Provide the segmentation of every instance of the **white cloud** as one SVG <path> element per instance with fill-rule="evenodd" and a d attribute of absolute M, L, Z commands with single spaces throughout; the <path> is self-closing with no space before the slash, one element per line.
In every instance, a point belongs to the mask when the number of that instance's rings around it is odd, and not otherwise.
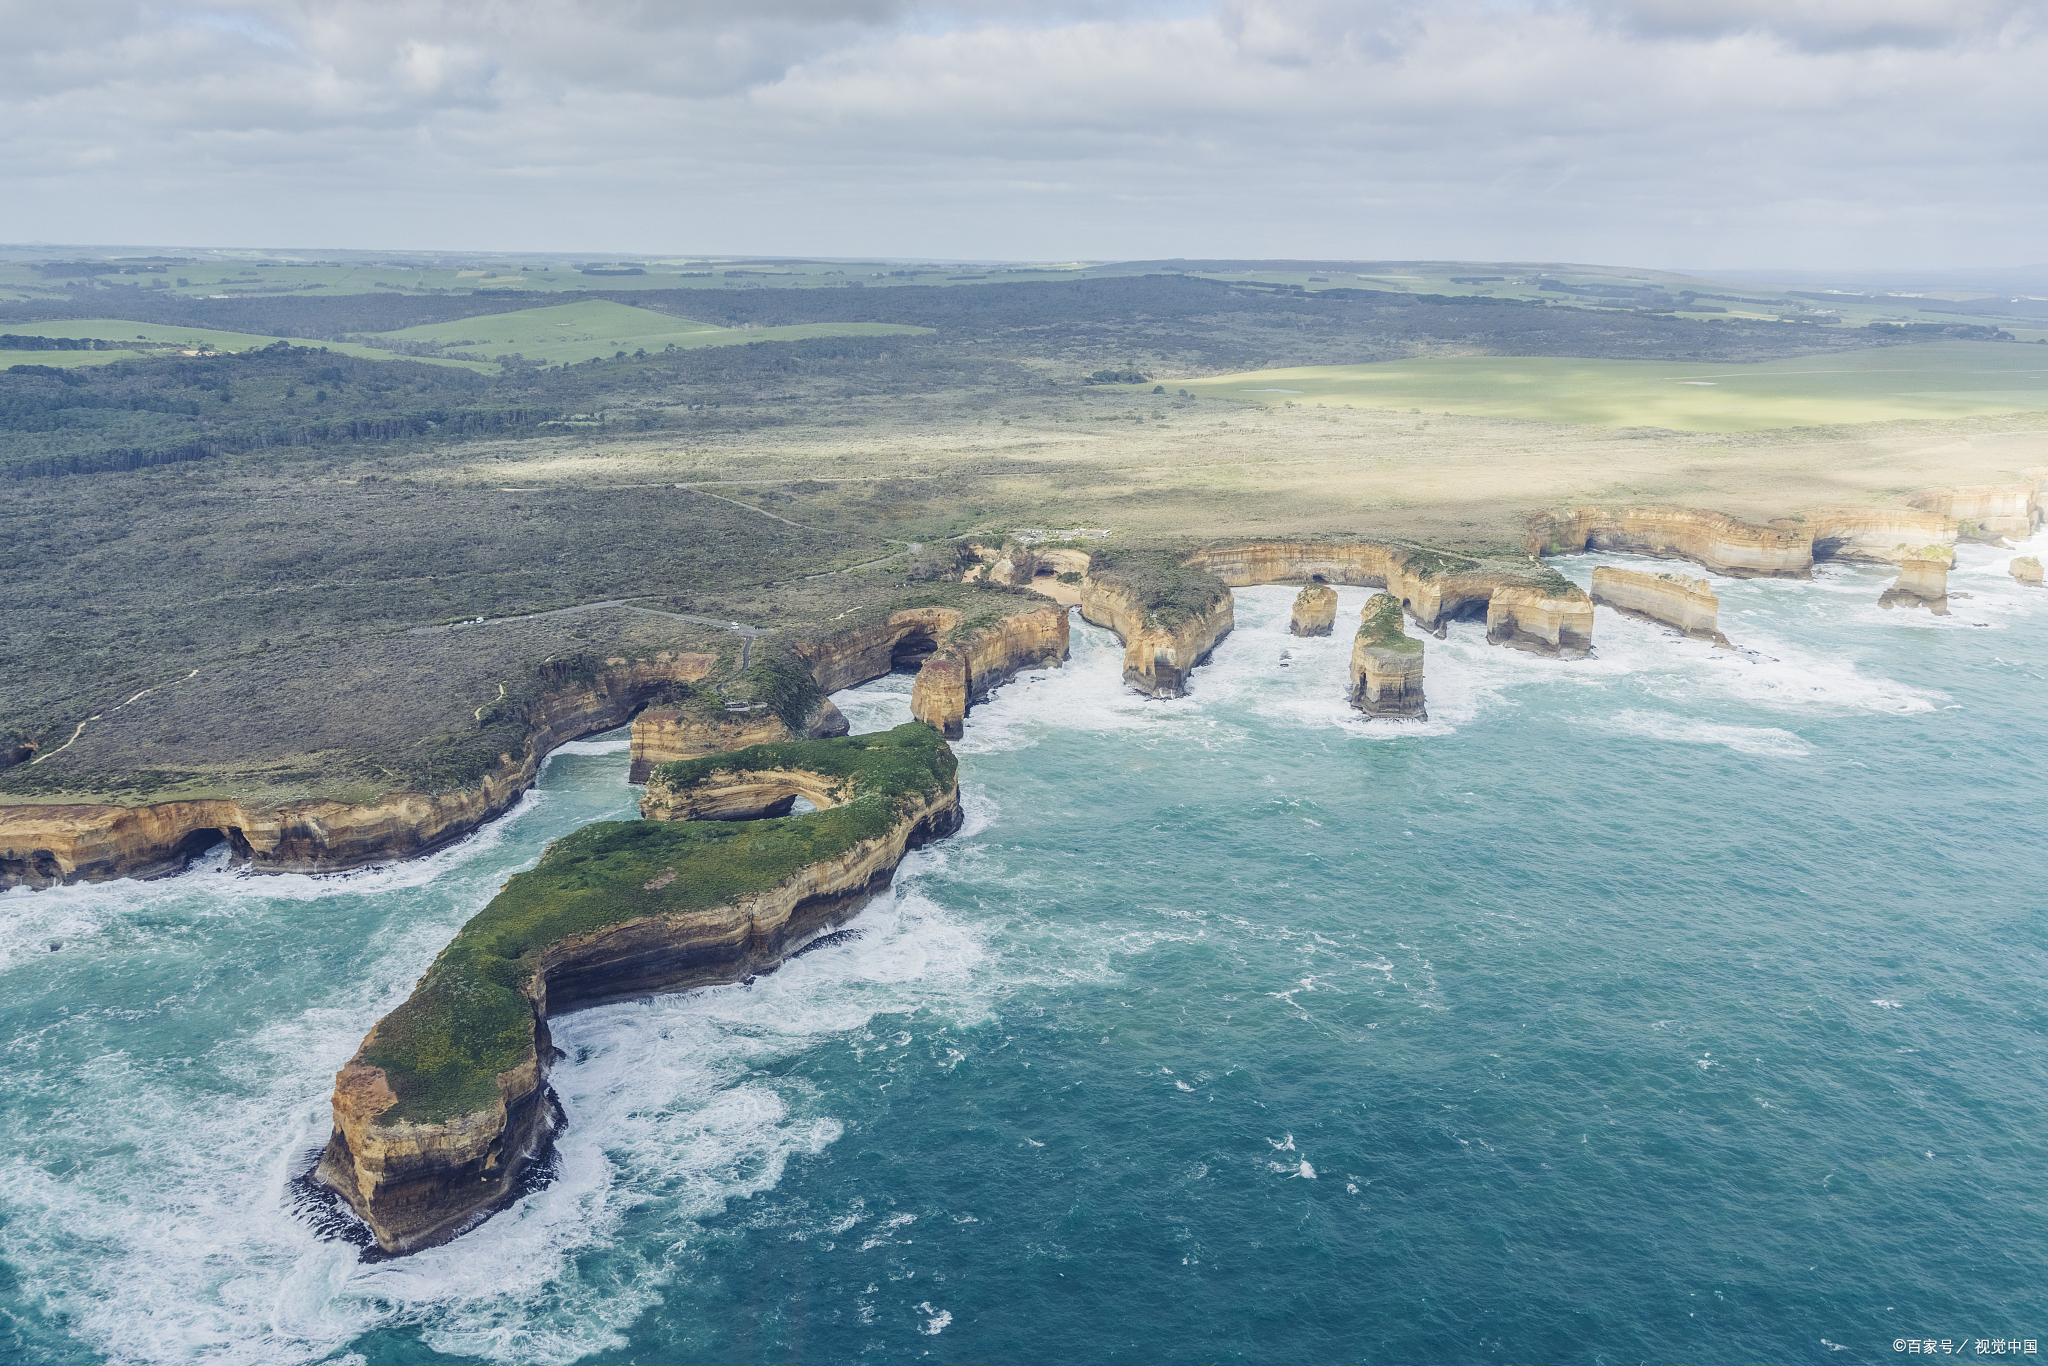
<path fill-rule="evenodd" d="M 0 207 L 0 238 L 648 250 L 701 249 L 1035 257 L 1233 254 L 1605 259 L 1654 264 L 1954 264 L 2038 257 L 2047 44 L 2040 5 L 2006 0 L 1721 0 L 1594 0 L 1590 3 L 1226 0 L 1212 8 L 1083 0 L 1052 10 L 990 2 L 937 8 L 893 0 L 661 3 L 246 0 L 181 17 L 137 3 L 57 18 L 22 4 L 0 64 L 11 193 Z"/>

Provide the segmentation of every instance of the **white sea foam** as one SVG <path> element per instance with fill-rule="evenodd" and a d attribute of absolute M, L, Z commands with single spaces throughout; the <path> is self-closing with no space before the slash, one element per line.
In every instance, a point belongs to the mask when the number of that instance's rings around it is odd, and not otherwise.
<path fill-rule="evenodd" d="M 1692 745 L 1720 745 L 1741 753 L 1777 758 L 1802 758 L 1813 751 L 1796 733 L 1776 728 L 1722 724 L 1667 714 L 1630 709 L 1608 716 L 1580 716 L 1572 718 L 1577 724 L 1604 731 Z"/>
<path fill-rule="evenodd" d="M 791 1158 L 824 1151 L 844 1127 L 806 1083 L 753 1076 L 760 1063 L 864 1031 L 882 1015 L 955 1027 L 984 1019 L 993 988 L 983 936 L 916 891 L 917 877 L 944 868 L 942 848 L 912 854 L 897 885 L 852 922 L 860 936 L 797 959 L 753 983 L 608 1007 L 563 1018 L 554 1035 L 571 1056 L 553 1075 L 572 1124 L 561 1140 L 559 1179 L 446 1247 L 367 1267 L 348 1244 L 323 1241 L 286 1208 L 286 1186 L 328 1134 L 331 1073 L 510 869 L 567 825 L 606 815 L 617 759 L 600 772 L 579 769 L 572 801 L 538 829 L 521 816 L 492 827 L 513 849 L 474 848 L 433 868 L 441 882 L 419 888 L 421 865 L 404 865 L 340 886 L 338 879 L 238 878 L 226 873 L 62 890 L 9 901 L 8 935 L 22 962 L 0 970 L 80 973 L 76 999 L 93 1000 L 91 970 L 133 960 L 216 973 L 215 941 L 255 954 L 250 966 L 275 971 L 277 944 L 309 912 L 304 903 L 344 892 L 389 892 L 392 904 L 370 924 L 345 986 L 238 1034 L 215 1020 L 201 1031 L 217 1041 L 194 1059 L 107 1053 L 84 1063 L 59 1060 L 80 1030 L 124 1035 L 101 1020 L 128 1007 L 71 1009 L 43 1034 L 11 1040 L 13 1107 L 0 1172 L 0 1248 L 29 1300 L 68 1316 L 75 1333 L 113 1363 L 201 1359 L 233 1366 L 321 1361 L 370 1328 L 406 1326 L 437 1350 L 505 1362 L 562 1364 L 624 1343 L 624 1330 L 660 1295 L 673 1259 L 616 1246 L 623 1219 L 655 1224 L 654 1248 L 687 1244 L 697 1221 L 735 1198 L 774 1187 Z M 872 1066 L 883 1074 L 916 1055 L 892 1028 Z M 993 818 L 993 803 L 969 790 L 969 820 Z M 65 1118 L 54 1132 L 22 1128 L 53 1108 Z M 53 961 L 26 962 L 30 946 Z"/>

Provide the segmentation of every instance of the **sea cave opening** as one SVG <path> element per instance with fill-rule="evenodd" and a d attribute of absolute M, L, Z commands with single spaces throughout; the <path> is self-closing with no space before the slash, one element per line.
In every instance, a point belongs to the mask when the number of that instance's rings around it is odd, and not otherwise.
<path fill-rule="evenodd" d="M 892 672 L 916 672 L 937 649 L 936 639 L 929 628 L 918 626 L 908 630 L 894 641 L 891 648 L 890 663 Z"/>

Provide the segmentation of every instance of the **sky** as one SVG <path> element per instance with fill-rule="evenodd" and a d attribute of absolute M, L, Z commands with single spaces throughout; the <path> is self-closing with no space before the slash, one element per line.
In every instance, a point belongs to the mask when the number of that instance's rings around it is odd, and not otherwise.
<path fill-rule="evenodd" d="M 1185 257 L 1583 261 L 1667 268 L 1961 268 L 2048 260 L 2048 0 L 1181 0 L 913 3 L 899 0 L 89 0 L 0 0 L 0 241 L 1050 260 Z"/>

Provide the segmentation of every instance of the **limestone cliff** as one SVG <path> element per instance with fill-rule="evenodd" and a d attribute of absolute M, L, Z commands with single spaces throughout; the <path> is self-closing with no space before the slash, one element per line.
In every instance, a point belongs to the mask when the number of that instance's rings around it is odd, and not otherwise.
<path fill-rule="evenodd" d="M 1952 546 L 1957 538 L 1956 521 L 1942 513 L 1899 508 L 1821 508 L 1806 515 L 1805 524 L 1812 535 L 1813 559 L 1897 564 L 1907 544 Z"/>
<path fill-rule="evenodd" d="M 948 633 L 935 651 L 920 668 L 912 687 L 912 716 L 938 730 L 948 738 L 960 738 L 967 710 L 1025 669 L 1061 665 L 1069 650 L 1070 624 L 1066 608 L 1051 604 L 1006 613 L 991 620 L 967 623 Z"/>
<path fill-rule="evenodd" d="M 818 739 L 847 735 L 850 724 L 828 697 L 819 702 L 800 737 L 764 702 L 688 707 L 654 707 L 642 712 L 632 721 L 630 783 L 645 783 L 653 769 L 660 764 L 801 738 Z"/>
<path fill-rule="evenodd" d="M 1350 664 L 1351 704 L 1373 718 L 1426 720 L 1423 642 L 1406 635 L 1402 628 L 1402 608 L 1399 600 L 1385 592 L 1370 598 L 1361 613 L 1361 624 L 1355 636 Z"/>
<path fill-rule="evenodd" d="M 234 857 L 256 872 L 327 873 L 428 853 L 462 838 L 508 808 L 532 784 L 548 752 L 568 741 L 614 728 L 675 684 L 701 681 L 717 661 L 709 654 L 682 653 L 606 661 L 589 676 L 563 676 L 524 711 L 527 738 L 518 753 L 508 753 L 472 787 L 444 793 L 394 792 L 368 805 L 314 800 L 262 808 L 231 799 L 180 800 L 133 807 L 93 804 L 0 806 L 0 888 L 160 876 L 180 871 L 196 852 L 226 840 Z"/>
<path fill-rule="evenodd" d="M 335 1080 L 333 1130 L 313 1176 L 357 1211 L 386 1255 L 411 1252 L 458 1236 L 519 1195 L 522 1177 L 547 1154 L 562 1117 L 546 1079 L 557 1058 L 547 1021 L 563 1012 L 648 994 L 744 980 L 773 968 L 804 940 L 845 919 L 890 882 L 904 852 L 959 828 L 956 764 L 940 737 L 914 723 L 880 736 L 774 745 L 661 768 L 650 783 L 649 807 L 658 817 L 775 804 L 802 791 L 823 809 L 789 819 L 710 822 L 607 822 L 585 827 L 550 847 L 534 870 L 516 875 L 435 960 L 406 1003 L 379 1022 Z"/>
<path fill-rule="evenodd" d="M 1948 615 L 1946 578 L 1950 560 L 1940 553 L 1940 547 L 1928 546 L 1921 555 L 1902 559 L 1900 576 L 1881 596 L 1878 602 L 1883 608 L 1925 606 L 1935 615 Z"/>
<path fill-rule="evenodd" d="M 1535 645 L 1570 658 L 1590 653 L 1594 610 L 1584 593 L 1547 567 L 1494 564 L 1413 545 L 1365 540 L 1231 542 L 1205 548 L 1190 558 L 1189 565 L 1206 570 L 1230 586 L 1297 581 L 1378 587 L 1399 599 L 1408 615 L 1421 627 L 1443 638 L 1450 620 L 1476 618 L 1490 621 L 1528 618 L 1530 630 L 1509 630 L 1501 641 Z M 1505 602 L 1497 615 L 1492 608 L 1493 597 L 1510 589 L 1519 595 L 1513 605 Z"/>
<path fill-rule="evenodd" d="M 1214 576 L 1178 563 L 1175 556 L 1138 551 L 1096 552 L 1082 593 L 1081 612 L 1086 621 L 1113 630 L 1126 645 L 1123 680 L 1130 687 L 1159 699 L 1186 695 L 1189 674 L 1234 627 L 1234 604 L 1228 588 Z"/>
<path fill-rule="evenodd" d="M 2038 558 L 2031 556 L 2013 558 L 2009 567 L 2010 575 L 2021 585 L 2038 587 L 2043 586 L 2043 566 Z"/>
<path fill-rule="evenodd" d="M 965 613 L 954 607 L 932 606 L 901 609 L 870 623 L 822 633 L 816 638 L 797 642 L 794 648 L 820 691 L 827 695 L 888 674 L 894 670 L 919 665 L 937 651 L 939 640 L 965 621 Z"/>
<path fill-rule="evenodd" d="M 2042 521 L 2038 479 L 2027 479 L 2020 482 L 1922 490 L 1905 498 L 1909 505 L 1955 520 L 1961 540 L 1993 541 L 2007 537 L 2022 539 L 2032 535 Z"/>
<path fill-rule="evenodd" d="M 1733 647 L 1718 627 L 1718 599 L 1707 580 L 1684 575 L 1652 573 L 1602 566 L 1593 570 L 1592 601 L 1632 616 L 1675 628 L 1682 633 L 1727 648 Z"/>
<path fill-rule="evenodd" d="M 1715 573 L 1733 577 L 1810 577 L 1814 556 L 1814 530 L 1758 526 L 1711 510 L 1658 506 L 1618 508 L 1578 507 L 1529 514 L 1527 544 L 1530 555 L 1555 555 L 1597 550 L 1692 560 Z"/>
<path fill-rule="evenodd" d="M 1320 584 L 1312 584 L 1302 589 L 1294 601 L 1289 626 L 1290 634 L 1299 637 L 1318 637 L 1332 634 L 1338 605 L 1338 596 L 1334 588 Z"/>

